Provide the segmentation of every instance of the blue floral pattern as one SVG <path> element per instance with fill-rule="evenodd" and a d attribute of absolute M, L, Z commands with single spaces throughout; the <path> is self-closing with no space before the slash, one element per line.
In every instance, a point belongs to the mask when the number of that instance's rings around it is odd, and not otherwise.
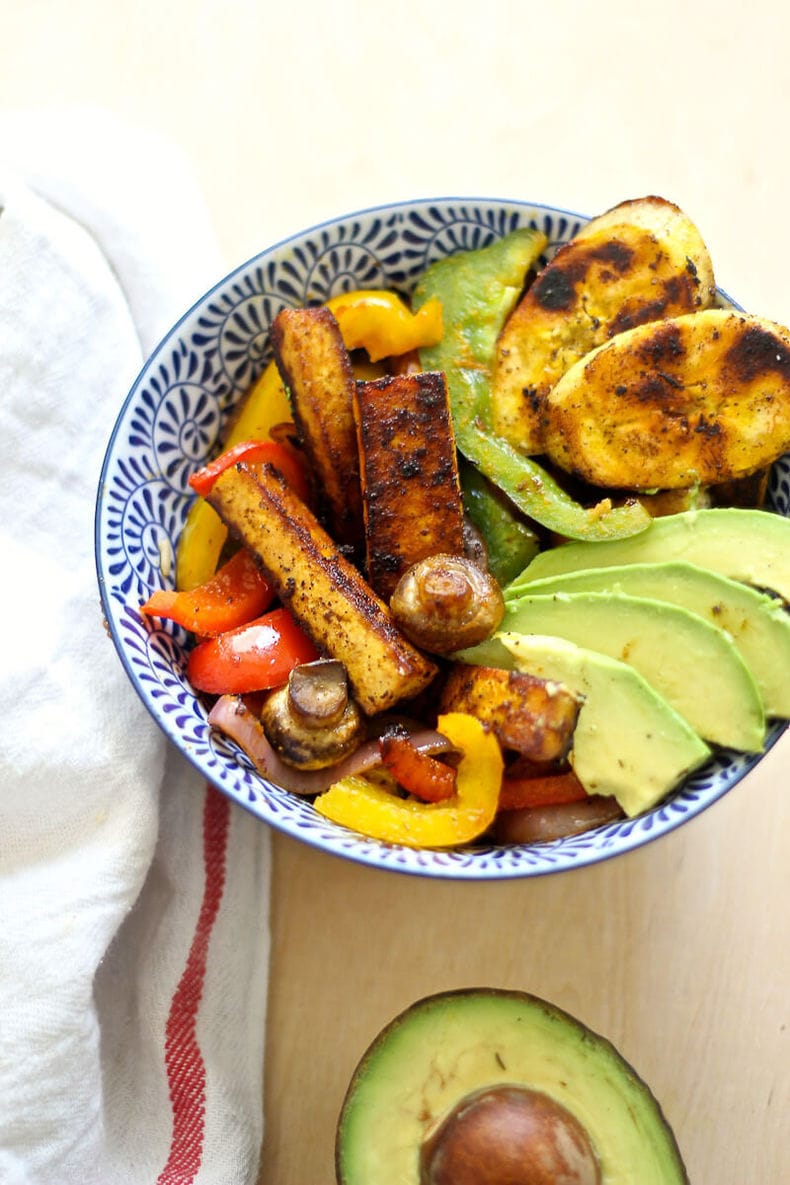
<path fill-rule="evenodd" d="M 540 875 L 590 864 L 635 848 L 670 831 L 715 802 L 751 770 L 759 757 L 722 753 L 652 812 L 549 844 L 508 847 L 478 846 L 456 851 L 422 851 L 381 844 L 323 820 L 310 803 L 267 782 L 234 744 L 208 727 L 206 706 L 185 679 L 186 633 L 170 622 L 154 627 L 137 610 L 153 590 L 171 582 L 172 557 L 190 504 L 189 477 L 214 451 L 226 417 L 269 360 L 268 329 L 281 307 L 317 303 L 351 288 L 382 287 L 408 292 L 429 262 L 455 251 L 483 246 L 519 226 L 534 225 L 548 236 L 547 257 L 585 224 L 582 216 L 545 206 L 484 199 L 442 199 L 375 209 L 326 223 L 266 250 L 231 273 L 189 310 L 147 362 L 121 409 L 104 461 L 97 498 L 95 532 L 97 567 L 104 614 L 124 668 L 146 707 L 168 737 L 211 782 L 260 819 L 312 845 L 364 864 L 432 877 L 483 880 Z M 790 455 L 773 467 L 769 497 L 776 511 L 790 515 Z M 767 748 L 775 743 L 784 728 L 773 727 Z"/>

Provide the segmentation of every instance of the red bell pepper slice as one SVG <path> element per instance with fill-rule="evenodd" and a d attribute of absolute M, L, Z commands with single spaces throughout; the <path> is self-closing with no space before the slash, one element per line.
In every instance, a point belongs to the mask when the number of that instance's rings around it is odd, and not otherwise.
<path fill-rule="evenodd" d="M 196 689 L 212 694 L 242 694 L 276 687 L 284 684 L 293 666 L 318 659 L 319 653 L 311 640 L 300 627 L 286 608 L 277 608 L 238 628 L 200 642 L 190 653 L 187 664 L 187 676 Z"/>
<path fill-rule="evenodd" d="M 203 637 L 213 636 L 238 627 L 261 615 L 275 599 L 275 592 L 264 576 L 250 552 L 243 547 L 206 582 L 194 589 L 180 591 L 156 590 L 140 608 L 144 614 L 173 620 L 188 630 Z"/>
<path fill-rule="evenodd" d="M 428 754 L 422 752 L 413 745 L 407 737 L 391 733 L 379 739 L 379 746 L 383 766 L 406 791 L 426 802 L 441 802 L 452 798 L 456 790 L 456 770 Z"/>
<path fill-rule="evenodd" d="M 587 792 L 573 771 L 569 771 L 550 775 L 528 776 L 504 776 L 500 792 L 499 809 L 504 811 L 577 802 L 588 798 Z"/>
<path fill-rule="evenodd" d="M 286 443 L 269 440 L 248 440 L 237 443 L 192 475 L 189 480 L 190 487 L 202 497 L 206 497 L 210 492 L 216 480 L 225 470 L 242 461 L 250 464 L 267 462 L 277 469 L 291 489 L 304 501 L 309 501 L 310 488 L 303 461 L 298 451 Z"/>

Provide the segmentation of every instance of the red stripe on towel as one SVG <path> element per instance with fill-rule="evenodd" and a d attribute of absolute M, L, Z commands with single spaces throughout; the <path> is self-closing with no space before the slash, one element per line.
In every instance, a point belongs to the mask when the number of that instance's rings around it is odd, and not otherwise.
<path fill-rule="evenodd" d="M 173 1128 L 168 1160 L 157 1181 L 157 1185 L 192 1185 L 202 1162 L 205 1120 L 206 1071 L 196 1032 L 198 1011 L 203 992 L 209 941 L 224 889 L 230 809 L 230 800 L 208 785 L 204 802 L 203 825 L 204 892 L 199 916 L 184 970 L 172 999 L 165 1032 L 165 1063 L 173 1115 Z"/>

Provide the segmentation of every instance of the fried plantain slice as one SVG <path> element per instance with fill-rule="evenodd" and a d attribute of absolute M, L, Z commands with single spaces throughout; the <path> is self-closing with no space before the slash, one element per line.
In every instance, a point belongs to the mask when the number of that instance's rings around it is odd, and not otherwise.
<path fill-rule="evenodd" d="M 696 485 L 717 485 L 756 473 L 790 449 L 790 331 L 770 321 L 720 308 L 634 328 L 589 354 L 565 374 L 548 396 L 545 441 L 546 454 L 559 466 L 597 486 L 643 489 L 677 489 Z"/>
<path fill-rule="evenodd" d="M 492 382 L 492 406 L 495 429 L 515 447 L 529 455 L 543 453 L 546 397 L 563 373 L 589 351 L 636 325 L 709 307 L 715 296 L 713 269 L 706 247 L 693 221 L 677 206 L 660 197 L 650 196 L 622 203 L 589 222 L 570 242 L 562 246 L 528 289 L 506 323 L 498 340 Z"/>

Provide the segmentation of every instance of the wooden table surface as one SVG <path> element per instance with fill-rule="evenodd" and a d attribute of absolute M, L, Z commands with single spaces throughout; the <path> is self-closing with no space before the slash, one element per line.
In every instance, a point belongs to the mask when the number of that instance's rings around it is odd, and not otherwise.
<path fill-rule="evenodd" d="M 476 5 L 460 0 L 449 9 L 404 0 L 396 7 L 368 1 L 273 6 L 244 0 L 146 0 L 117 7 L 90 0 L 0 1 L 0 107 L 95 102 L 170 137 L 187 156 L 205 193 L 229 267 L 285 235 L 344 211 L 411 196 L 477 194 L 522 197 L 596 214 L 627 197 L 657 192 L 679 203 L 696 220 L 711 250 L 719 283 L 750 309 L 790 325 L 787 212 L 790 208 L 788 18 L 783 0 L 746 5 L 668 0 L 658 8 L 622 2 Z M 613 1040 L 655 1091 L 675 1129 L 694 1185 L 780 1185 L 790 1177 L 790 738 L 785 736 L 753 775 L 689 826 L 626 857 L 563 875 L 492 885 L 435 883 L 359 867 L 274 836 L 273 937 L 265 1075 L 266 1134 L 259 1185 L 329 1185 L 333 1180 L 333 1130 L 347 1081 L 365 1046 L 392 1016 L 427 992 L 472 985 L 521 988 L 550 999 Z"/>

